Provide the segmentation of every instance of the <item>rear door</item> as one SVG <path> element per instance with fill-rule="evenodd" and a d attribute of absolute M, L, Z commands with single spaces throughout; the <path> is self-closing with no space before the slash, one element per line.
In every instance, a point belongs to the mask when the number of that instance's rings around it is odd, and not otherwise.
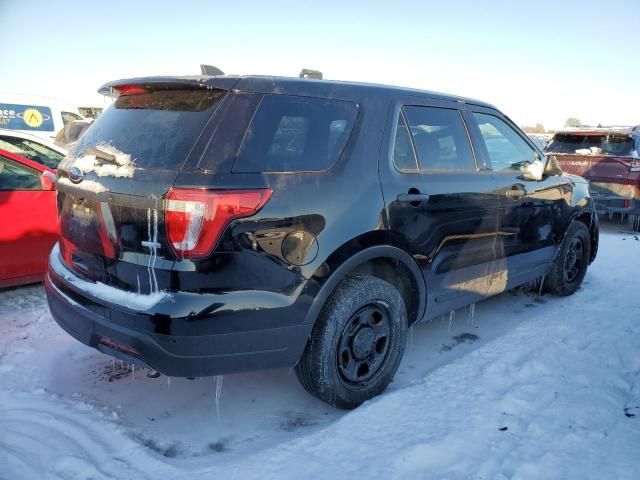
<path fill-rule="evenodd" d="M 523 174 L 523 169 L 529 163 L 537 161 L 544 162 L 544 157 L 518 129 L 506 117 L 492 109 L 470 106 L 468 114 L 469 123 L 479 139 L 479 147 L 487 159 L 493 171 L 500 200 L 498 247 L 496 251 L 498 271 L 507 279 L 504 288 L 508 289 L 543 275 L 548 269 L 554 255 L 558 238 L 561 233 L 561 217 L 563 197 L 557 176 L 542 176 L 541 180 L 529 180 Z"/>
<path fill-rule="evenodd" d="M 49 253 L 55 241 L 57 231 L 56 210 L 56 192 L 52 190 L 44 190 L 41 180 L 41 171 L 0 155 L 0 217 L 2 224 L 0 231 L 0 286 L 39 280 L 45 272 Z"/>
<path fill-rule="evenodd" d="M 420 265 L 427 285 L 427 316 L 438 315 L 484 297 L 488 292 L 492 279 L 497 223 L 498 200 L 493 191 L 494 187 L 491 173 L 478 167 L 458 102 L 430 101 L 413 98 L 400 98 L 392 105 L 388 133 L 388 155 L 380 159 L 380 174 L 392 242 L 408 251 Z"/>
<path fill-rule="evenodd" d="M 115 101 L 86 132 L 77 145 L 59 167 L 58 204 L 60 215 L 60 252 L 63 260 L 78 276 L 129 291 L 147 294 L 171 288 L 171 268 L 175 258 L 166 239 L 164 221 L 164 198 L 188 157 L 198 149 L 199 141 L 204 142 L 212 127 L 211 120 L 227 91 L 188 84 L 147 83 L 143 85 L 122 85 L 113 87 L 121 92 Z"/>

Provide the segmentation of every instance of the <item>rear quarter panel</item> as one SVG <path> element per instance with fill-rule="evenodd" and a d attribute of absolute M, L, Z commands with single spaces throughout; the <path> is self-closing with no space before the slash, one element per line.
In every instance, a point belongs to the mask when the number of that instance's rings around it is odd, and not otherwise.
<path fill-rule="evenodd" d="M 230 166 L 223 171 L 183 171 L 176 180 L 175 187 L 197 187 L 231 189 L 270 188 L 273 192 L 269 201 L 258 213 L 249 218 L 236 220 L 226 229 L 214 253 L 207 260 L 178 260 L 174 266 L 180 287 L 193 283 L 186 278 L 191 271 L 201 272 L 196 283 L 199 289 L 218 291 L 237 288 L 240 282 L 247 288 L 285 293 L 293 297 L 306 293 L 313 296 L 335 268 L 354 253 L 376 243 L 384 243 L 387 239 L 383 219 L 384 205 L 378 177 L 378 156 L 385 124 L 388 103 L 384 97 L 349 95 L 337 98 L 357 103 L 358 115 L 346 147 L 335 164 L 326 171 L 281 173 L 230 173 Z M 242 277 L 228 274 L 241 264 L 246 265 Z"/>

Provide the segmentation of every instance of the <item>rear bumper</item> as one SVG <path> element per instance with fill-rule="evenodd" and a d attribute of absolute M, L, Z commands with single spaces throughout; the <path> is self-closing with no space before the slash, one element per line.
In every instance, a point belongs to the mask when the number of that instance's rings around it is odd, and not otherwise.
<path fill-rule="evenodd" d="M 591 181 L 590 185 L 591 195 L 594 201 L 596 211 L 601 214 L 604 213 L 608 214 L 613 213 L 636 214 L 640 214 L 640 189 L 635 185 L 600 182 Z"/>
<path fill-rule="evenodd" d="M 640 200 L 636 199 L 630 199 L 621 197 L 596 195 L 592 194 L 592 195 L 597 213 L 602 214 L 616 213 L 631 214 L 631 215 L 640 214 Z"/>
<path fill-rule="evenodd" d="M 183 303 L 194 299 L 176 294 L 165 304 L 161 303 L 144 312 L 135 311 L 94 298 L 81 288 L 81 281 L 75 279 L 71 281 L 69 275 L 74 275 L 60 262 L 57 246 L 51 254 L 49 271 L 45 279 L 47 298 L 53 318 L 66 332 L 83 343 L 114 357 L 143 366 L 148 366 L 168 376 L 189 377 L 206 376 L 279 367 L 291 366 L 297 363 L 313 325 L 293 324 L 285 319 L 298 318 L 302 322 L 305 316 L 307 302 L 302 299 L 280 308 L 260 309 L 253 307 L 244 310 L 219 308 L 226 295 L 199 295 L 197 303 L 201 306 L 205 300 L 217 310 L 215 314 L 194 315 L 184 318 L 170 316 L 172 312 L 190 308 Z M 258 299 L 245 298 L 245 305 L 255 305 Z M 258 296 L 265 292 L 253 292 Z M 264 324 L 264 329 L 255 327 Z"/>

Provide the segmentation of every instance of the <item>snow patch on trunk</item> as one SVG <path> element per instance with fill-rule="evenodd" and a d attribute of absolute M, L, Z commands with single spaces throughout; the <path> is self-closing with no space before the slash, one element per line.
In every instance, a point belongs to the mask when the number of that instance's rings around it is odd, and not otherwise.
<path fill-rule="evenodd" d="M 135 164 L 130 154 L 124 153 L 113 146 L 108 144 L 97 144 L 95 148 L 114 157 L 114 163 L 97 159 L 96 155 L 88 153 L 76 158 L 69 163 L 68 168 L 75 167 L 79 168 L 85 174 L 93 172 L 98 176 L 121 177 L 132 177 L 135 170 Z"/>

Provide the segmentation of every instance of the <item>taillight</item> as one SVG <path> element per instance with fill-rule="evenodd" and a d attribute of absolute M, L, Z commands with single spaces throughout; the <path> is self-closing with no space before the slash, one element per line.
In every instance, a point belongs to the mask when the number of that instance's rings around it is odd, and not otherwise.
<path fill-rule="evenodd" d="M 272 189 L 238 190 L 210 190 L 171 188 L 166 196 L 165 209 L 165 227 L 169 244 L 178 257 L 187 258 L 201 258 L 210 255 L 227 225 L 234 219 L 251 216 L 260 210 L 270 198 Z"/>
<path fill-rule="evenodd" d="M 143 87 L 139 85 L 133 84 L 125 84 L 112 87 L 114 88 L 112 89 L 117 91 L 119 95 L 131 95 L 147 93 L 147 90 Z"/>
<path fill-rule="evenodd" d="M 640 158 L 633 158 L 631 159 L 630 170 L 632 172 L 640 172 Z"/>

